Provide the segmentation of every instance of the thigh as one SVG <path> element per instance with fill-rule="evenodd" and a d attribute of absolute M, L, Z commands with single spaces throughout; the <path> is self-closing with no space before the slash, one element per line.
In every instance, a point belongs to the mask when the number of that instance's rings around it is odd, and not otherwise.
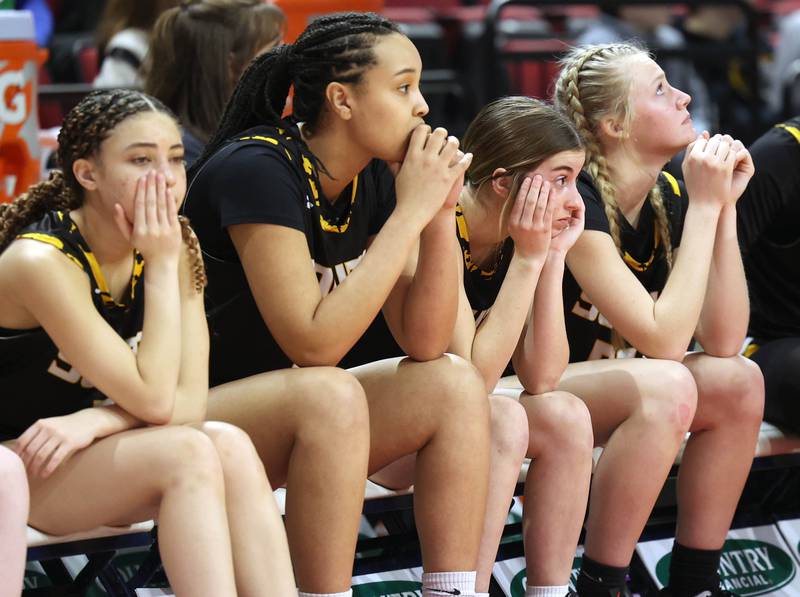
<path fill-rule="evenodd" d="M 53 534 L 65 534 L 94 528 L 103 525 L 125 525 L 156 518 L 166 477 L 172 468 L 180 465 L 181 459 L 193 458 L 201 461 L 204 442 L 213 451 L 210 442 L 197 430 L 181 426 L 168 426 L 139 429 L 120 433 L 102 439 L 74 454 L 48 478 L 29 477 L 30 493 L 30 525 Z"/>
<path fill-rule="evenodd" d="M 800 433 L 800 337 L 791 337 L 764 343 L 751 357 L 752 361 L 758 364 L 764 376 L 765 388 L 765 409 L 764 416 L 765 420 L 790 430 L 796 433 Z"/>
<path fill-rule="evenodd" d="M 682 364 L 667 360 L 635 358 L 621 359 L 603 359 L 569 364 L 561 378 L 558 389 L 575 395 L 585 403 L 589 411 L 596 445 L 604 445 L 616 428 L 636 412 L 648 408 L 650 402 L 675 399 L 673 394 L 686 395 L 685 411 L 682 416 L 690 417 L 693 413 L 696 392 L 690 373 Z"/>
<path fill-rule="evenodd" d="M 488 423 L 489 409 L 481 378 L 472 365 L 454 355 L 445 355 L 433 361 L 420 362 L 405 358 L 387 359 L 347 370 L 357 378 L 365 392 L 369 408 L 370 430 L 370 473 L 377 471 L 397 459 L 421 449 L 435 434 L 445 416 L 459 408 L 458 417 L 470 412 L 483 417 Z"/>
<path fill-rule="evenodd" d="M 249 435 L 267 471 L 268 476 L 276 488 L 285 482 L 292 448 L 299 433 L 311 423 L 324 424 L 325 412 L 335 408 L 349 409 L 363 402 L 363 392 L 355 379 L 345 371 L 330 367 L 312 367 L 271 371 L 211 388 L 209 392 L 207 419 L 230 423 L 243 430 Z"/>

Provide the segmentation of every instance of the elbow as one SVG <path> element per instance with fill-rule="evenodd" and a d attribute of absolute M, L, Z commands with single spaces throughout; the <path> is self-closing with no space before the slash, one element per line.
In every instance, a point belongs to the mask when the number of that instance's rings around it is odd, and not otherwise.
<path fill-rule="evenodd" d="M 404 350 L 409 358 L 413 360 L 422 362 L 435 360 L 443 356 L 445 350 L 436 350 L 435 348 L 417 347 L 408 347 L 408 349 Z"/>
<path fill-rule="evenodd" d="M 642 350 L 641 352 L 649 358 L 682 362 L 686 354 L 689 343 L 681 344 L 674 342 L 661 345 L 655 346 L 650 350 Z"/>
<path fill-rule="evenodd" d="M 735 337 L 717 339 L 704 343 L 701 341 L 700 343 L 705 353 L 711 356 L 722 358 L 727 358 L 735 356 L 739 354 L 744 343 L 744 337 L 741 338 Z"/>
<path fill-rule="evenodd" d="M 526 392 L 532 395 L 539 395 L 555 391 L 558 387 L 560 377 L 550 376 L 540 376 L 534 379 L 523 382 L 523 386 Z"/>
<path fill-rule="evenodd" d="M 347 352 L 335 351 L 328 347 L 321 346 L 319 347 L 309 347 L 305 349 L 293 351 L 287 351 L 287 354 L 293 363 L 299 367 L 305 367 L 326 366 L 335 367 Z"/>
<path fill-rule="evenodd" d="M 144 408 L 139 412 L 133 414 L 145 423 L 149 425 L 166 425 L 172 422 L 173 416 L 173 405 L 162 400 L 163 404 L 155 403 L 151 404 Z"/>

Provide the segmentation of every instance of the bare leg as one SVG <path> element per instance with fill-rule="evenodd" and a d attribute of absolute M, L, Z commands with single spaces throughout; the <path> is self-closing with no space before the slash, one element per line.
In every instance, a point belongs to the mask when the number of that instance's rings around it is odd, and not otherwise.
<path fill-rule="evenodd" d="M 497 554 L 498 547 L 520 471 L 521 465 L 528 449 L 529 437 L 528 421 L 525 410 L 516 400 L 503 396 L 490 396 L 491 416 L 491 459 L 487 503 L 479 554 L 476 587 L 477 592 L 488 592 L 492 570 Z"/>
<path fill-rule="evenodd" d="M 29 478 L 31 493 L 30 524 L 48 533 L 63 534 L 91 529 L 101 525 L 122 525 L 157 517 L 159 522 L 159 547 L 163 563 L 173 589 L 178 597 L 235 596 L 236 592 L 225 505 L 222 471 L 215 447 L 204 434 L 189 427 L 175 426 L 134 430 L 107 437 L 75 454 L 47 479 Z"/>
<path fill-rule="evenodd" d="M 363 386 L 369 403 L 371 444 L 369 470 L 376 471 L 402 456 L 417 452 L 414 495 L 416 523 L 419 532 L 425 570 L 429 572 L 475 570 L 486 501 L 489 461 L 489 409 L 481 377 L 471 364 L 458 357 L 446 355 L 434 361 L 422 362 L 394 359 L 365 365 L 351 370 Z"/>
<path fill-rule="evenodd" d="M 10 597 L 19 596 L 22 588 L 26 549 L 26 539 L 29 497 L 24 464 L 14 453 L 0 445 L 0 597 Z"/>
<path fill-rule="evenodd" d="M 209 396 L 208 419 L 228 422 L 244 430 L 250 437 L 273 485 L 287 485 L 286 529 L 297 581 L 302 591 L 314 593 L 345 592 L 351 585 L 352 566 L 366 478 L 369 443 L 368 411 L 363 389 L 353 376 L 339 369 L 320 367 L 273 371 L 212 388 Z"/>
<path fill-rule="evenodd" d="M 241 430 L 229 424 L 217 422 L 207 422 L 198 426 L 212 441 L 219 456 L 224 476 L 227 516 L 230 529 L 236 583 L 239 597 L 258 596 L 284 597 L 293 594 L 296 589 L 284 526 L 263 466 L 248 436 Z"/>
<path fill-rule="evenodd" d="M 523 394 L 520 401 L 527 412 L 531 430 L 528 454 L 533 460 L 526 477 L 523 527 L 527 573 L 527 584 L 533 586 L 567 585 L 586 509 L 592 470 L 592 453 L 593 439 L 591 419 L 585 404 L 569 393 L 557 391 L 535 396 Z"/>
<path fill-rule="evenodd" d="M 702 353 L 688 355 L 684 362 L 693 375 L 698 389 L 698 406 L 691 429 L 692 433 L 685 450 L 679 471 L 678 492 L 679 508 L 677 540 L 681 545 L 699 549 L 719 549 L 723 544 L 745 482 L 751 466 L 763 411 L 764 388 L 762 375 L 756 364 L 742 357 L 718 358 Z"/>
<path fill-rule="evenodd" d="M 638 359 L 602 360 L 569 364 L 558 388 L 580 397 L 589 409 L 596 444 L 606 446 L 595 470 L 586 529 L 586 554 L 594 560 L 610 566 L 623 567 L 629 564 L 633 551 L 695 412 L 697 390 L 692 376 L 682 364 L 670 361 Z M 647 474 L 630 475 L 630 471 L 647 471 Z"/>

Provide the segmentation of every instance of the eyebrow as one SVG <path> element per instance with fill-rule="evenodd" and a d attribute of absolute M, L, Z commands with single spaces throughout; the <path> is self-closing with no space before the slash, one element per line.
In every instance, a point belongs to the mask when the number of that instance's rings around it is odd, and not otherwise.
<path fill-rule="evenodd" d="M 557 166 L 552 169 L 551 168 L 551 173 L 554 173 L 560 171 L 566 171 L 570 173 L 574 171 L 574 169 L 570 166 L 564 165 L 560 165 L 562 166 Z"/>
<path fill-rule="evenodd" d="M 136 142 L 129 145 L 125 147 L 125 150 L 129 150 L 129 149 L 142 147 L 147 148 L 157 148 L 157 143 L 140 142 Z M 170 150 L 175 149 L 179 149 L 184 147 L 182 143 L 178 143 L 173 145 L 169 148 Z"/>
<path fill-rule="evenodd" d="M 400 70 L 396 72 L 393 76 L 397 77 L 398 76 L 410 73 L 417 73 L 416 69 L 412 68 L 408 67 L 410 68 L 405 68 Z"/>
<path fill-rule="evenodd" d="M 662 80 L 666 78 L 665 74 L 663 70 L 661 70 L 657 76 L 653 78 L 651 84 L 653 84 Z"/>

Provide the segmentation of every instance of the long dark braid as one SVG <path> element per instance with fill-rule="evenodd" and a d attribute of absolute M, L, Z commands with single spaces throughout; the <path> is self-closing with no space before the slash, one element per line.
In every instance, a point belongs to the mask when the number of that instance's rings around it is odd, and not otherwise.
<path fill-rule="evenodd" d="M 127 89 L 95 90 L 80 101 L 66 116 L 58 137 L 57 159 L 61 170 L 54 171 L 48 180 L 34 185 L 11 203 L 0 205 L 0 253 L 15 239 L 19 231 L 42 218 L 48 212 L 55 209 L 72 210 L 80 207 L 84 200 L 84 193 L 71 168 L 76 160 L 96 155 L 102 143 L 116 126 L 129 117 L 145 111 L 158 111 L 175 118 L 171 111 L 158 100 L 137 91 Z M 201 291 L 205 284 L 205 274 L 198 243 L 185 218 L 181 218 L 182 234 L 189 247 L 196 290 Z"/>
<path fill-rule="evenodd" d="M 377 62 L 373 51 L 376 37 L 399 32 L 398 26 L 390 20 L 373 13 L 348 12 L 323 16 L 315 20 L 304 30 L 295 43 L 279 46 L 255 59 L 241 77 L 227 105 L 217 130 L 206 146 L 203 154 L 190 169 L 190 178 L 224 142 L 241 132 L 256 125 L 287 126 L 282 117 L 290 87 L 294 86 L 293 116 L 304 123 L 305 131 L 312 134 L 319 123 L 325 101 L 326 88 L 332 81 L 357 84 L 367 69 Z"/>

